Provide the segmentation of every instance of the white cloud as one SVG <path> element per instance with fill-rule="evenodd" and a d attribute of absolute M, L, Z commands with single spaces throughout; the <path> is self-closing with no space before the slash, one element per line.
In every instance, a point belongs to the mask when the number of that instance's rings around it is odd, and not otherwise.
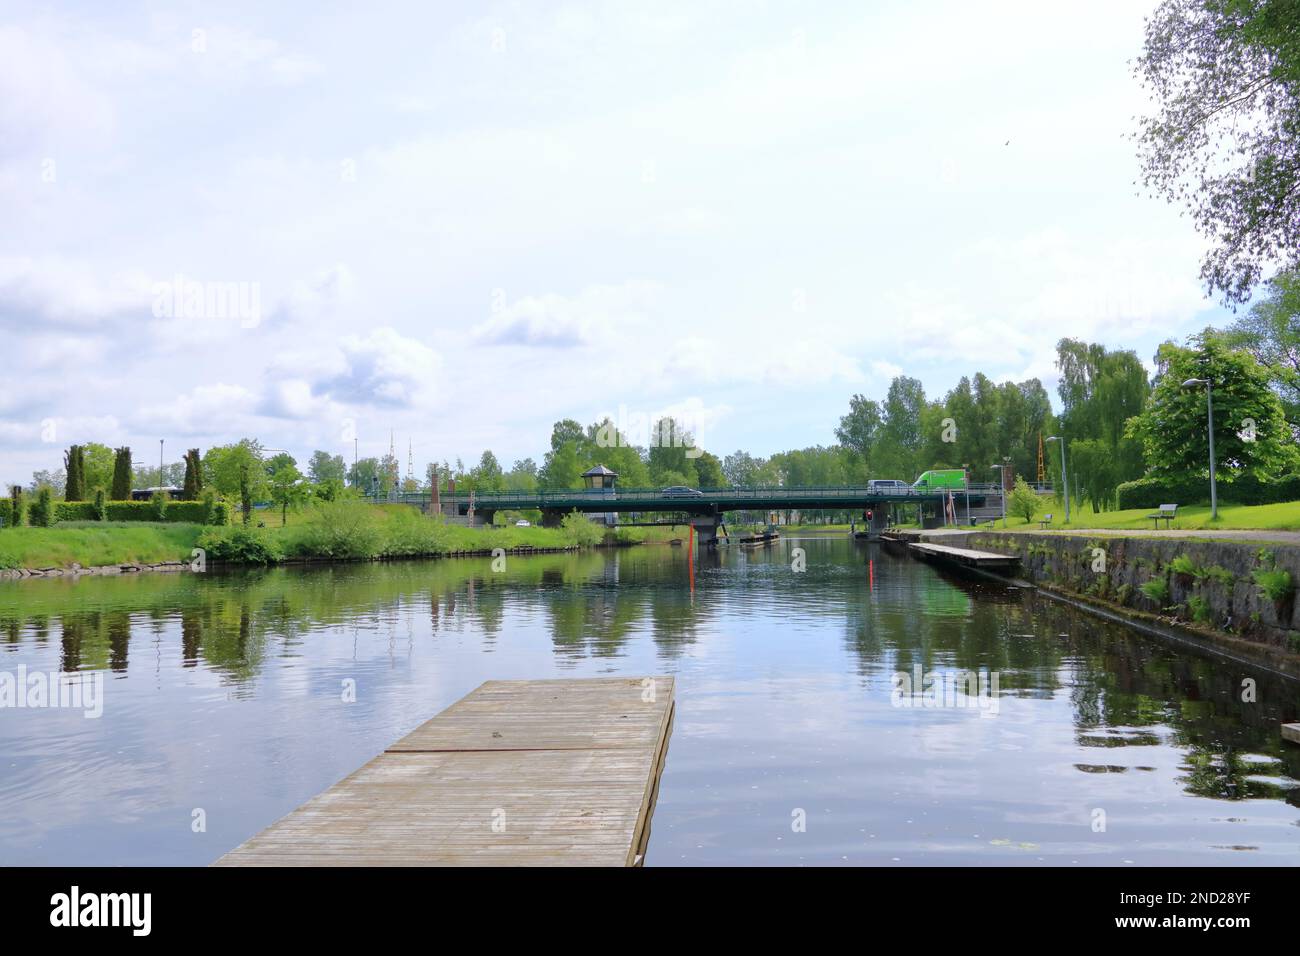
<path fill-rule="evenodd" d="M 656 283 L 632 280 L 618 285 L 603 285 L 588 287 L 575 297 L 551 294 L 528 296 L 512 301 L 506 299 L 504 291 L 494 292 L 490 317 L 476 328 L 475 335 L 480 342 L 493 345 L 514 345 L 567 348 L 594 344 L 634 334 L 646 321 L 659 291 Z"/>

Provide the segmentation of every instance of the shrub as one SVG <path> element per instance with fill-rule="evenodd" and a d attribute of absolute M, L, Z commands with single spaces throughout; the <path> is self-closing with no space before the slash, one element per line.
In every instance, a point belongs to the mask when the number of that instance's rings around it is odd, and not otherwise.
<path fill-rule="evenodd" d="M 1209 620 L 1211 616 L 1211 610 L 1209 601 L 1204 597 L 1197 595 L 1193 595 L 1188 598 L 1188 607 L 1193 620 L 1199 622 L 1205 622 Z"/>
<path fill-rule="evenodd" d="M 96 512 L 96 506 L 95 502 L 75 501 L 62 501 L 53 504 L 53 517 L 56 522 L 72 521 L 81 522 L 103 520 Z"/>
<path fill-rule="evenodd" d="M 580 547 L 591 547 L 603 542 L 605 532 L 603 527 L 595 524 L 575 510 L 563 518 L 561 528 L 567 543 Z"/>
<path fill-rule="evenodd" d="M 1205 576 L 1205 571 L 1188 556 L 1180 554 L 1169 562 L 1169 570 L 1178 575 L 1200 579 Z"/>
<path fill-rule="evenodd" d="M 383 526 L 382 554 L 389 557 L 427 555 L 434 554 L 446 549 L 445 526 L 441 520 L 425 516 L 414 508 L 397 508 L 389 515 Z"/>
<path fill-rule="evenodd" d="M 7 527 L 11 525 L 11 503 L 8 498 L 0 499 L 0 526 Z"/>
<path fill-rule="evenodd" d="M 197 546 L 205 551 L 208 558 L 212 560 L 252 564 L 269 564 L 282 560 L 283 552 L 279 542 L 266 531 L 238 526 L 206 529 L 199 535 Z"/>
<path fill-rule="evenodd" d="M 285 531 L 291 534 L 287 547 L 288 553 L 306 557 L 339 558 L 374 558 L 382 552 L 384 537 L 379 520 L 369 505 L 359 501 L 345 499 L 336 502 L 318 502 L 308 520 Z"/>
<path fill-rule="evenodd" d="M 1177 503 L 1182 505 L 1205 504 L 1209 499 L 1208 479 L 1186 477 L 1170 478 L 1155 478 L 1149 477 L 1122 483 L 1117 488 L 1116 496 L 1118 509 L 1155 508 L 1164 503 Z M 1217 487 L 1219 501 L 1243 505 L 1269 504 L 1300 499 L 1300 475 L 1289 475 L 1266 481 L 1247 474 L 1230 481 L 1220 480 Z"/>
<path fill-rule="evenodd" d="M 103 488 L 97 488 L 95 494 L 93 505 L 94 520 L 99 521 L 105 520 L 106 508 L 106 496 Z"/>
<path fill-rule="evenodd" d="M 129 499 L 131 490 L 132 476 L 132 470 L 131 453 L 129 447 L 121 447 L 116 449 L 113 476 L 111 486 L 111 499 L 121 501 Z"/>
<path fill-rule="evenodd" d="M 1290 597 L 1294 591 L 1294 583 L 1290 570 L 1273 568 L 1261 568 L 1253 572 L 1253 578 L 1261 595 L 1276 603 L 1284 601 Z"/>
<path fill-rule="evenodd" d="M 1015 484 L 1008 497 L 1007 508 L 1010 513 L 1024 518 L 1026 522 L 1032 521 L 1039 508 L 1040 503 L 1039 496 L 1028 484 L 1022 476 L 1017 476 Z"/>
<path fill-rule="evenodd" d="M 10 508 L 10 524 L 14 527 L 23 526 L 25 515 L 25 503 L 21 486 L 15 485 L 11 487 Z"/>
<path fill-rule="evenodd" d="M 153 516 L 150 520 L 161 522 L 167 520 L 167 511 L 168 503 L 166 495 L 160 491 L 155 491 L 151 496 L 149 502 L 150 510 Z"/>
<path fill-rule="evenodd" d="M 1139 587 L 1143 594 L 1162 608 L 1167 605 L 1169 598 L 1169 588 L 1167 580 L 1163 577 L 1151 579 Z"/>
<path fill-rule="evenodd" d="M 34 527 L 49 527 L 56 519 L 54 513 L 51 489 L 47 486 L 43 486 L 39 490 L 35 504 L 30 509 L 30 524 Z"/>

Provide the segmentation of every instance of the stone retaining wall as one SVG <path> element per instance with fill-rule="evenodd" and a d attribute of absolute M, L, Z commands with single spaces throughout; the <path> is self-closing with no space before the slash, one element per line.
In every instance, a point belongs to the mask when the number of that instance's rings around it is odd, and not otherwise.
<path fill-rule="evenodd" d="M 1158 615 L 1206 631 L 1215 631 L 1291 653 L 1300 653 L 1300 603 L 1294 596 L 1277 603 L 1262 594 L 1252 576 L 1256 570 L 1270 566 L 1291 571 L 1292 580 L 1300 583 L 1300 546 L 1251 541 L 1208 541 L 1183 538 L 1111 537 L 1076 534 L 978 532 L 965 536 L 963 546 L 1021 556 L 1023 577 L 1032 582 L 1148 614 Z M 1158 603 L 1139 590 L 1144 583 L 1162 578 L 1168 583 L 1169 600 Z M 1187 556 L 1195 574 L 1176 574 L 1169 565 L 1178 556 Z"/>

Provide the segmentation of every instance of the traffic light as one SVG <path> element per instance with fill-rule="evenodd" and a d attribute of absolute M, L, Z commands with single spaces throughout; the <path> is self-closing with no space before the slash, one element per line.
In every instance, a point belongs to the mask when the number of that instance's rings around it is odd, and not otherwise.
<path fill-rule="evenodd" d="M 864 517 L 869 523 L 872 519 L 873 515 L 873 510 L 869 509 L 864 512 Z"/>

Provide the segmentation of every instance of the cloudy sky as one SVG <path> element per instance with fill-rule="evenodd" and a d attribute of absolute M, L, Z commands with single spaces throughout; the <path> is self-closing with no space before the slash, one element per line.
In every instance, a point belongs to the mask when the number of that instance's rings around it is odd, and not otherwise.
<path fill-rule="evenodd" d="M 1131 118 L 1146 102 L 1127 64 L 1139 49 L 1146 3 L 802 3 L 568 4 L 2 3 L 0 33 L 0 482 L 27 481 L 72 442 L 128 443 L 147 462 L 166 438 L 168 454 L 251 436 L 304 458 L 313 448 L 382 455 L 394 430 L 404 464 L 409 438 L 417 461 L 541 456 L 555 419 L 686 412 L 711 450 L 761 453 L 828 442 L 852 392 L 880 396 L 900 369 L 939 394 L 978 369 L 998 379 L 1038 376 L 1054 390 L 1053 343 L 1068 334 L 1151 355 L 1156 344 L 1224 318 L 1196 281 L 1201 242 L 1175 208 L 1137 194 Z"/>

